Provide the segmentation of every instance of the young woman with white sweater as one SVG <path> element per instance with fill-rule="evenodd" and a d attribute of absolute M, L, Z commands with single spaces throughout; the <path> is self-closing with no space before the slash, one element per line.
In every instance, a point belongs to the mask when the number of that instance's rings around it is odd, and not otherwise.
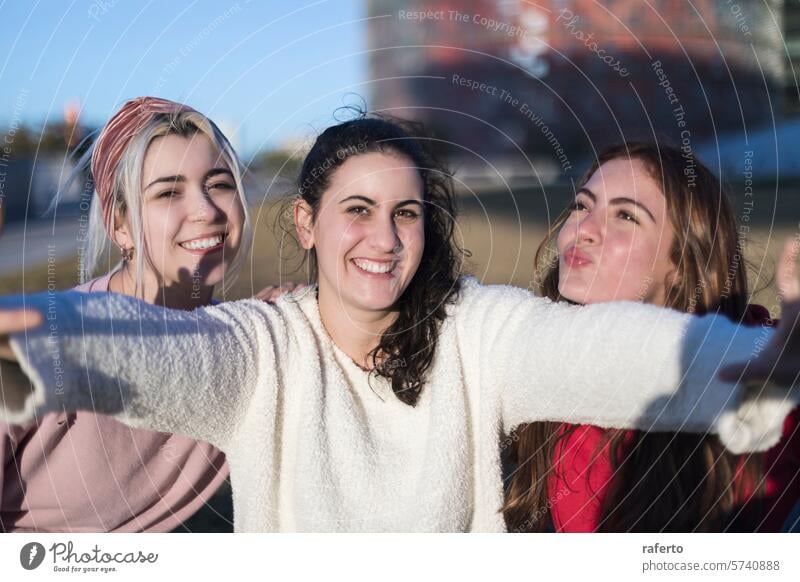
<path fill-rule="evenodd" d="M 327 129 L 318 138 L 303 165 L 292 210 L 299 243 L 308 253 L 316 288 L 281 297 L 274 306 L 253 299 L 185 312 L 159 308 L 116 295 L 53 294 L 0 299 L 0 333 L 12 334 L 10 341 L 0 342 L 0 355 L 21 365 L 20 369 L 3 362 L 3 412 L 15 423 L 44 411 L 93 407 L 132 425 L 181 433 L 211 442 L 225 451 L 231 470 L 236 531 L 504 531 L 498 435 L 524 421 L 559 420 L 603 426 L 716 432 L 735 451 L 769 447 L 780 435 L 781 423 L 797 397 L 791 390 L 737 384 L 744 362 L 751 379 L 775 363 L 784 344 L 788 347 L 773 377 L 787 387 L 800 368 L 796 336 L 787 326 L 775 332 L 738 327 L 722 317 L 698 318 L 645 305 L 615 304 L 580 307 L 556 304 L 508 286 L 484 286 L 461 275 L 463 256 L 454 241 L 455 216 L 451 178 L 425 148 L 425 140 L 398 122 L 365 116 Z M 791 288 L 785 308 L 794 320 L 799 292 Z M 727 382 L 718 379 L 719 369 L 729 365 Z M 794 280 L 791 268 L 781 281 Z"/>

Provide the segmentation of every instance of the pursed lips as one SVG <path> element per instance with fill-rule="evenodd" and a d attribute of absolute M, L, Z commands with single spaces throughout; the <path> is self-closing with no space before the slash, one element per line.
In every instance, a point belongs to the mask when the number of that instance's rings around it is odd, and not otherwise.
<path fill-rule="evenodd" d="M 570 267 L 582 267 L 591 264 L 592 262 L 588 255 L 579 250 L 578 248 L 573 246 L 568 249 L 563 255 L 563 258 L 566 265 Z"/>

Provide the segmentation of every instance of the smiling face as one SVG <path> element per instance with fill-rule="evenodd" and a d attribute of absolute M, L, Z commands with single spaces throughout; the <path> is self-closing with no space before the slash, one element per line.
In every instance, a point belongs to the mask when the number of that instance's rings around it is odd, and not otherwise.
<path fill-rule="evenodd" d="M 329 302 L 353 315 L 359 313 L 380 313 L 391 311 L 413 278 L 419 266 L 424 247 L 423 185 L 419 172 L 407 157 L 383 153 L 366 153 L 348 158 L 333 174 L 329 186 L 322 195 L 316 215 L 312 218 L 308 204 L 300 201 L 295 207 L 295 218 L 301 243 L 305 249 L 314 248 L 317 260 L 320 303 Z"/>
<path fill-rule="evenodd" d="M 559 258 L 559 294 L 576 303 L 586 304 L 624 300 L 642 301 L 665 306 L 668 286 L 676 268 L 670 257 L 674 239 L 674 232 L 667 213 L 665 196 L 643 162 L 637 159 L 618 158 L 602 164 L 578 193 L 568 218 L 559 231 L 557 239 Z"/>
<path fill-rule="evenodd" d="M 145 280 L 157 280 L 165 287 L 185 287 L 189 290 L 209 287 L 218 284 L 239 250 L 244 220 L 244 212 L 233 176 L 219 151 L 208 137 L 199 133 L 189 138 L 173 134 L 154 139 L 147 148 L 142 173 L 142 208 L 143 232 L 149 261 L 144 261 Z M 142 253 L 134 255 L 141 260 Z M 131 232 L 127 221 L 126 231 Z"/>

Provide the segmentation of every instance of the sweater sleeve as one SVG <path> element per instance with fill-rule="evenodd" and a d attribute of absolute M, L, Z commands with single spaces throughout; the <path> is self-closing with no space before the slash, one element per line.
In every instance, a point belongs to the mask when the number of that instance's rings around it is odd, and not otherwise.
<path fill-rule="evenodd" d="M 733 385 L 718 380 L 718 371 L 727 364 L 752 359 L 767 345 L 773 332 L 765 327 L 753 328 L 735 324 L 721 316 L 694 317 L 680 312 L 632 302 L 576 306 L 536 297 L 524 290 L 505 286 L 482 286 L 470 279 L 465 284 L 459 316 L 463 334 L 470 339 L 472 361 L 479 362 L 481 385 L 490 388 L 497 397 L 504 430 L 509 430 L 523 422 L 552 421 L 657 431 L 715 432 L 732 452 L 761 451 L 775 444 L 780 438 L 783 422 L 798 400 L 797 389 Z"/>
<path fill-rule="evenodd" d="M 23 303 L 42 312 L 46 321 L 38 329 L 11 335 L 11 346 L 33 388 L 26 382 L 15 382 L 5 386 L 0 421 L 19 424 L 33 419 L 34 413 L 68 410 L 85 410 L 113 416 L 131 426 L 181 434 L 223 447 L 234 434 L 237 421 L 245 412 L 258 380 L 270 381 L 264 374 L 274 374 L 273 337 L 281 323 L 275 308 L 259 301 L 232 302 L 188 312 L 161 308 L 118 294 L 64 292 L 0 299 L 0 307 L 18 307 Z"/>

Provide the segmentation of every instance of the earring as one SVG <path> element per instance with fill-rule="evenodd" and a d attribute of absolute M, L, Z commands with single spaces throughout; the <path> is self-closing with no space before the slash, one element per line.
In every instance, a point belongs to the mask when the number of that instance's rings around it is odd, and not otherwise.
<path fill-rule="evenodd" d="M 123 260 L 127 262 L 129 262 L 133 259 L 134 250 L 131 246 L 131 248 L 127 248 L 119 247 L 120 252 Z"/>

